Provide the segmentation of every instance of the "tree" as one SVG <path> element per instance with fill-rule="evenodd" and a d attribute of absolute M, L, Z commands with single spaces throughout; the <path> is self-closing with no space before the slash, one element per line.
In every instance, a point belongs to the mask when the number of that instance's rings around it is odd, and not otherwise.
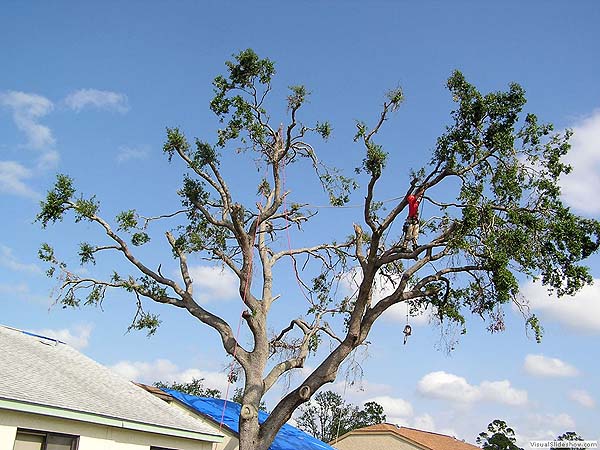
<path fill-rule="evenodd" d="M 362 428 L 368 426 L 386 422 L 386 416 L 384 412 L 383 406 L 373 401 L 364 403 L 363 409 L 358 411 L 357 415 L 357 419 L 352 429 Z"/>
<path fill-rule="evenodd" d="M 480 433 L 476 440 L 477 444 L 480 445 L 483 450 L 524 450 L 515 444 L 516 440 L 514 430 L 507 425 L 504 421 L 497 419 L 488 425 L 487 432 Z"/>
<path fill-rule="evenodd" d="M 330 391 L 324 391 L 316 394 L 311 402 L 299 408 L 300 414 L 296 420 L 297 427 L 311 434 L 322 441 L 329 442 L 350 431 L 359 428 L 384 422 L 386 418 L 383 412 L 383 407 L 375 402 L 366 402 L 363 409 L 345 402 L 340 394 Z"/>
<path fill-rule="evenodd" d="M 575 432 L 569 431 L 571 432 L 566 432 L 556 438 L 557 441 L 584 441 L 584 439 Z M 556 448 L 551 448 L 551 450 L 577 450 L 581 448 L 582 447 L 577 447 L 576 446 L 567 448 L 561 447 L 560 449 Z"/>
<path fill-rule="evenodd" d="M 390 307 L 404 301 L 414 312 L 430 306 L 440 320 L 456 325 L 465 333 L 465 314 L 474 314 L 488 321 L 490 332 L 504 330 L 503 309 L 514 302 L 522 309 L 526 322 L 540 340 L 542 327 L 519 297 L 519 277 L 530 277 L 555 290 L 559 296 L 573 294 L 593 279 L 581 261 L 599 249 L 600 222 L 575 215 L 561 202 L 559 180 L 571 168 L 561 161 L 569 149 L 570 132 L 553 133 L 552 126 L 538 122 L 536 115 L 522 113 L 526 101 L 523 89 L 513 82 L 507 90 L 482 94 L 457 71 L 446 82 L 456 106 L 445 131 L 437 140 L 428 165 L 414 171 L 394 203 L 377 201 L 377 188 L 389 156 L 379 138 L 384 125 L 404 100 L 402 89 L 394 89 L 387 94 L 373 127 L 359 121 L 354 139 L 364 147 L 364 155 L 356 176 L 366 185 L 361 216 L 352 227 L 338 226 L 345 238 L 295 248 L 282 245 L 286 235 L 316 222 L 309 205 L 294 202 L 285 175 L 300 171 L 305 186 L 313 179 L 325 189 L 333 206 L 345 205 L 358 183 L 323 163 L 317 156 L 315 137 L 329 138 L 330 123 L 301 121 L 302 107 L 310 93 L 302 86 L 291 86 L 287 101 L 287 118 L 272 119 L 266 109 L 275 70 L 273 63 L 246 49 L 227 62 L 227 74 L 214 79 L 215 95 L 209 106 L 222 123 L 213 144 L 197 138 L 192 146 L 181 129 L 169 127 L 163 149 L 169 161 L 177 160 L 187 169 L 180 192 L 182 205 L 149 218 L 132 209 L 126 209 L 113 220 L 103 217 L 97 198 L 79 195 L 70 176 L 60 175 L 42 205 L 37 219 L 44 228 L 72 213 L 76 222 L 87 221 L 97 226 L 104 242 L 80 244 L 79 254 L 82 263 L 94 264 L 101 257 L 119 256 L 132 271 L 115 271 L 110 278 L 88 276 L 70 270 L 49 244 L 42 244 L 39 257 L 51 264 L 48 274 L 59 279 L 57 299 L 63 306 L 100 305 L 110 288 L 130 292 L 138 307 L 131 328 L 155 331 L 160 322 L 157 315 L 147 310 L 147 301 L 182 309 L 216 332 L 243 378 L 244 390 L 240 420 L 240 449 L 266 450 L 281 426 L 325 384 L 334 381 L 341 364 L 360 346 L 365 345 L 373 324 Z M 217 311 L 198 303 L 187 261 L 191 253 L 219 263 L 237 277 L 245 329 L 252 335 L 247 346 L 238 341 L 232 326 L 220 317 Z M 256 181 L 259 203 L 234 190 L 221 167 L 223 152 L 230 151 L 265 171 Z M 402 220 L 409 195 L 423 192 L 428 211 L 438 210 L 422 224 L 419 246 L 406 250 L 394 224 Z M 317 358 L 310 374 L 278 402 L 263 425 L 257 422 L 257 410 L 264 395 L 285 375 L 304 366 L 308 358 Z M 143 261 L 138 247 L 146 245 L 162 223 L 167 253 L 173 256 L 181 276 L 175 277 Z M 293 311 L 289 289 L 282 298 L 276 275 L 287 258 L 307 297 L 308 310 Z M 275 302 L 285 303 L 290 321 L 272 335 L 269 331 L 269 315 Z M 358 273 L 356 292 L 343 296 L 335 286 L 350 273 Z M 394 285 L 393 292 L 374 302 L 374 284 L 383 278 Z M 329 340 L 331 347 L 319 346 Z"/>
<path fill-rule="evenodd" d="M 154 386 L 163 389 L 171 389 L 192 395 L 202 397 L 206 397 L 221 398 L 221 392 L 217 389 L 215 389 L 204 387 L 204 378 L 199 379 L 193 378 L 191 382 L 183 383 L 158 381 L 153 383 Z"/>

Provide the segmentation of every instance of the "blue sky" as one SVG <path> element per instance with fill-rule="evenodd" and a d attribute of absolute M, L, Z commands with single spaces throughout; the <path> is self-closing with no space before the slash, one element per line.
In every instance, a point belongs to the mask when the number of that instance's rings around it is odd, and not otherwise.
<path fill-rule="evenodd" d="M 81 192 L 96 193 L 107 218 L 130 207 L 152 216 L 174 209 L 183 167 L 167 163 L 161 151 L 166 126 L 180 126 L 188 135 L 213 140 L 217 122 L 208 109 L 212 81 L 232 54 L 249 46 L 278 64 L 272 105 L 276 113 L 283 113 L 287 85 L 304 83 L 313 94 L 303 116 L 311 120 L 331 120 L 334 137 L 319 149 L 322 158 L 349 171 L 361 162 L 361 148 L 352 142 L 355 120 L 374 121 L 386 90 L 401 85 L 407 101 L 381 134 L 391 159 L 379 192 L 380 198 L 394 197 L 405 191 L 409 170 L 423 163 L 448 120 L 452 104 L 443 82 L 456 67 L 484 91 L 501 89 L 514 80 L 525 86 L 529 102 L 525 108 L 561 128 L 575 129 L 571 159 L 576 174 L 562 181 L 565 201 L 582 214 L 593 217 L 600 213 L 600 90 L 598 54 L 600 7 L 597 2 L 502 2 L 502 7 L 474 1 L 408 3 L 387 1 L 363 2 L 160 2 L 5 2 L 0 17 L 0 51 L 5 65 L 0 74 L 0 203 L 3 231 L 0 237 L 0 324 L 58 335 L 98 361 L 142 382 L 203 376 L 211 384 L 223 388 L 225 360 L 215 335 L 181 312 L 157 307 L 164 323 L 156 336 L 148 340 L 143 333 L 124 334 L 135 308 L 129 297 L 116 292 L 106 299 L 103 310 L 64 310 L 50 301 L 52 287 L 35 255 L 41 242 L 51 241 L 72 263 L 75 245 L 96 235 L 93 226 L 66 221 L 43 231 L 33 222 L 41 196 L 50 187 L 57 172 L 71 174 Z M 551 437 L 571 429 L 590 439 L 599 439 L 598 338 L 600 334 L 600 282 L 573 298 L 550 302 L 543 291 L 524 282 L 523 289 L 547 331 L 541 345 L 528 337 L 518 314 L 507 310 L 508 331 L 490 336 L 481 322 L 471 318 L 469 332 L 448 355 L 438 329 L 418 320 L 408 346 L 401 343 L 404 310 L 389 313 L 373 330 L 370 349 L 358 358 L 365 372 L 362 381 L 350 387 L 341 375 L 334 387 L 356 403 L 374 398 L 385 406 L 390 421 L 454 435 L 472 442 L 492 419 L 501 418 L 513 425 L 522 440 Z M 229 277 L 193 259 L 198 291 L 208 306 L 236 324 L 241 310 Z M 347 236 L 360 216 L 353 208 L 342 210 L 321 209 L 315 227 L 291 236 L 294 243 Z M 224 167 L 240 194 L 255 183 L 256 169 L 251 160 L 225 155 Z M 323 205 L 325 196 L 303 184 L 303 172 L 290 171 L 288 183 L 295 199 Z M 303 300 L 284 264 L 280 288 L 299 309 Z M 142 252 L 154 264 L 173 265 L 159 239 Z M 589 259 L 594 278 L 600 278 L 599 258 Z M 276 321 L 283 322 L 288 304 L 275 311 Z M 99 263 L 93 270 L 105 274 L 113 266 Z M 352 203 L 360 202 L 360 190 Z"/>

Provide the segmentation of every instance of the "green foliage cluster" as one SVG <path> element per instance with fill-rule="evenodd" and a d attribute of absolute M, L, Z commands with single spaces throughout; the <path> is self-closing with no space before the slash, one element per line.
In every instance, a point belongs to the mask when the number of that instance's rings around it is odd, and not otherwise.
<path fill-rule="evenodd" d="M 384 168 L 385 168 L 388 156 L 388 153 L 384 151 L 382 146 L 373 142 L 372 140 L 368 139 L 369 129 L 365 122 L 357 122 L 357 132 L 354 137 L 354 141 L 365 140 L 365 144 L 367 148 L 366 155 L 362 162 L 362 166 L 355 169 L 357 175 L 363 171 L 364 171 L 374 179 L 378 179 L 382 174 Z"/>
<path fill-rule="evenodd" d="M 61 221 L 65 212 L 69 207 L 68 203 L 69 203 L 76 190 L 73 187 L 73 180 L 69 177 L 65 175 L 58 175 L 54 188 L 48 192 L 46 199 L 41 205 L 41 212 L 36 216 L 36 220 L 40 222 L 44 228 L 51 222 Z"/>
<path fill-rule="evenodd" d="M 431 303 L 450 319 L 465 324 L 461 311 L 464 306 L 472 313 L 491 318 L 490 331 L 503 330 L 501 306 L 517 298 L 519 287 L 518 274 L 524 274 L 539 280 L 561 295 L 571 295 L 593 280 L 587 268 L 579 263 L 600 247 L 600 222 L 574 215 L 562 202 L 560 197 L 559 178 L 570 171 L 570 167 L 560 161 L 570 148 L 569 139 L 571 133 L 552 134 L 552 126 L 539 124 L 535 115 L 527 114 L 523 122 L 518 121 L 526 101 L 524 90 L 516 83 L 511 84 L 507 92 L 494 92 L 483 95 L 457 71 L 448 79 L 448 88 L 458 105 L 452 114 L 453 122 L 438 140 L 431 163 L 447 176 L 459 178 L 461 186 L 456 202 L 441 208 L 448 216 L 436 228 L 443 231 L 452 220 L 457 226 L 452 234 L 450 246 L 464 264 L 481 268 L 478 274 L 472 272 L 471 281 L 465 285 L 454 283 L 441 305 L 438 298 L 430 298 Z M 542 331 L 536 318 L 532 317 L 528 322 L 539 340 Z"/>
<path fill-rule="evenodd" d="M 480 433 L 476 439 L 477 444 L 484 450 L 524 450 L 518 446 L 516 444 L 515 430 L 507 425 L 505 421 L 497 419 L 487 425 L 487 430 Z M 583 441 L 584 439 L 575 432 L 571 431 L 563 433 L 556 438 L 557 441 Z M 569 450 L 575 450 L 581 447 L 574 447 L 570 448 L 564 447 L 560 447 Z M 557 448 L 552 448 L 549 450 L 560 450 Z"/>
<path fill-rule="evenodd" d="M 385 422 L 386 417 L 382 406 L 375 402 L 367 402 L 360 408 L 344 401 L 340 394 L 330 391 L 323 391 L 316 394 L 312 401 L 299 409 L 300 414 L 296 420 L 298 428 L 325 442 L 331 442 L 337 437 L 355 429 Z"/>
<path fill-rule="evenodd" d="M 571 442 L 584 441 L 584 439 L 574 431 L 569 431 L 560 435 L 555 439 L 558 441 L 567 441 Z M 579 450 L 582 448 L 580 447 L 572 446 L 574 447 L 568 447 L 552 448 L 549 450 Z"/>
<path fill-rule="evenodd" d="M 517 446 L 516 443 L 515 433 L 513 429 L 507 425 L 503 420 L 496 419 L 487 426 L 487 431 L 481 432 L 476 439 L 476 443 L 484 450 L 524 450 Z"/>
<path fill-rule="evenodd" d="M 128 331 L 134 330 L 139 331 L 146 331 L 148 337 L 149 337 L 155 334 L 160 326 L 161 322 L 160 318 L 158 314 L 150 313 L 139 308 L 134 319 L 128 328 Z"/>
<path fill-rule="evenodd" d="M 211 109 L 226 126 L 218 131 L 218 138 L 217 145 L 222 148 L 230 140 L 240 138 L 246 143 L 246 138 L 240 134 L 246 131 L 252 144 L 263 146 L 267 143 L 265 130 L 256 114 L 265 115 L 266 113 L 261 103 L 250 103 L 243 94 L 257 95 L 264 96 L 264 90 L 270 89 L 271 79 L 275 72 L 274 64 L 268 59 L 261 59 L 251 48 L 234 55 L 235 61 L 227 61 L 226 64 L 229 70 L 229 77 L 221 76 L 216 77 L 213 83 L 215 96 L 209 105 Z M 291 96 L 296 103 L 301 103 L 303 95 L 298 87 L 293 87 Z M 263 91 L 258 95 L 257 86 L 262 87 Z M 233 92 L 239 92 L 233 95 L 229 95 Z"/>

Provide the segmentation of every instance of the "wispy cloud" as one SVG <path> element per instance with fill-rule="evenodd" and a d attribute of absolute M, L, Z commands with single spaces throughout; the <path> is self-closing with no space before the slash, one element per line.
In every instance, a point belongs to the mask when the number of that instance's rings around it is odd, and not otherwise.
<path fill-rule="evenodd" d="M 80 89 L 68 95 L 65 99 L 65 104 L 71 109 L 77 112 L 79 112 L 86 108 L 95 108 L 115 111 L 123 114 L 129 110 L 128 100 L 126 95 L 116 92 L 93 89 Z"/>
<path fill-rule="evenodd" d="M 586 391 L 578 389 L 576 390 L 572 390 L 569 394 L 569 398 L 577 403 L 582 406 L 589 408 L 594 408 L 596 405 L 596 403 L 592 396 Z"/>
<path fill-rule="evenodd" d="M 418 382 L 417 389 L 419 393 L 426 397 L 435 398 L 465 404 L 485 401 L 504 404 L 513 406 L 517 406 L 526 404 L 528 400 L 527 391 L 514 388 L 508 380 L 494 381 L 483 381 L 478 385 L 471 384 L 463 377 L 442 371 L 435 371 L 427 374 Z"/>
<path fill-rule="evenodd" d="M 0 161 L 0 193 L 4 193 L 38 200 L 41 196 L 29 184 L 37 172 L 44 171 L 55 167 L 60 157 L 54 148 L 56 141 L 49 127 L 41 124 L 40 120 L 51 112 L 54 108 L 53 103 L 47 98 L 37 94 L 14 91 L 6 92 L 0 92 L 0 106 L 7 108 L 12 112 L 12 116 L 15 126 L 27 137 L 24 147 L 35 151 L 38 155 L 35 163 L 26 165 L 16 161 Z"/>
<path fill-rule="evenodd" d="M 24 263 L 20 262 L 13 252 L 13 249 L 4 245 L 0 244 L 0 266 L 16 272 L 42 273 L 42 271 L 38 265 L 31 263 Z"/>
<path fill-rule="evenodd" d="M 530 354 L 525 357 L 524 368 L 527 373 L 534 376 L 545 377 L 571 377 L 576 376 L 580 373 L 575 367 L 557 358 L 546 357 L 546 356 L 539 354 L 538 355 Z"/>
<path fill-rule="evenodd" d="M 33 171 L 15 161 L 0 161 L 0 193 L 12 194 L 33 199 L 40 199 L 40 194 L 30 187 L 26 182 L 33 177 Z"/>
<path fill-rule="evenodd" d="M 22 131 L 26 136 L 30 147 L 38 150 L 43 150 L 53 146 L 55 141 L 51 131 L 48 127 L 39 123 L 39 119 L 50 113 L 53 109 L 54 105 L 50 100 L 42 96 L 35 94 L 16 91 L 9 91 L 0 94 L 0 105 L 10 108 L 12 111 L 14 121 L 18 129 Z"/>
<path fill-rule="evenodd" d="M 121 146 L 117 155 L 116 159 L 119 164 L 132 160 L 142 160 L 147 158 L 149 151 L 145 148 L 141 147 L 137 147 Z"/>
<path fill-rule="evenodd" d="M 555 294 L 549 293 L 547 289 L 539 283 L 527 282 L 521 288 L 521 293 L 528 302 L 531 309 L 538 314 L 543 320 L 551 319 L 560 323 L 566 326 L 571 330 L 577 332 L 583 332 L 600 333 L 600 302 L 597 301 L 600 296 L 600 279 L 594 279 L 594 283 L 585 287 L 574 296 L 557 298 Z"/>
<path fill-rule="evenodd" d="M 93 327 L 88 324 L 75 325 L 72 329 L 67 328 L 57 329 L 47 329 L 32 330 L 32 332 L 40 335 L 50 337 L 59 340 L 68 344 L 74 348 L 80 350 L 88 346 Z"/>

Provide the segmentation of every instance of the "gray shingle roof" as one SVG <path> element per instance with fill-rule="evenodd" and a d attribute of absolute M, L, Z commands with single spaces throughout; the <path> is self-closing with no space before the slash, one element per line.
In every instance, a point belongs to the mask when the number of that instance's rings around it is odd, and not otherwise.
<path fill-rule="evenodd" d="M 58 408 L 140 423 L 206 434 L 215 435 L 214 431 L 208 426 L 193 418 L 175 409 L 138 386 L 61 342 L 32 335 L 0 325 L 0 399 L 9 400 Z"/>

